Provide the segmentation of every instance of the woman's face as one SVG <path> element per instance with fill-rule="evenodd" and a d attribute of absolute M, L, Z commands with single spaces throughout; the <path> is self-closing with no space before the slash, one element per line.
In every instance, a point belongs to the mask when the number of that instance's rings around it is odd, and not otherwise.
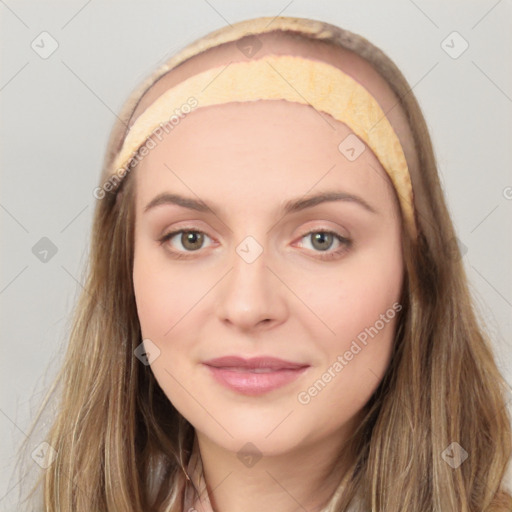
<path fill-rule="evenodd" d="M 280 100 L 225 104 L 197 109 L 183 119 L 143 160 L 136 171 L 136 206 L 135 255 L 133 273 L 136 302 L 145 346 L 151 354 L 153 374 L 173 405 L 199 432 L 220 446 L 235 452 L 250 441 L 264 454 L 282 453 L 347 432 L 379 383 L 390 361 L 403 275 L 399 208 L 388 176 L 368 147 L 352 162 L 339 150 L 355 139 L 347 126 L 310 107 Z M 225 356 L 280 358 L 301 368 L 283 370 L 279 364 L 262 373 L 250 368 L 234 368 L 221 361 L 216 369 L 205 363 Z M 353 200 L 303 201 L 320 194 L 348 194 Z M 182 197 L 182 204 L 166 200 L 162 193 Z M 197 203 L 208 205 L 209 209 L 195 209 Z M 300 207 L 288 207 L 299 201 Z"/>

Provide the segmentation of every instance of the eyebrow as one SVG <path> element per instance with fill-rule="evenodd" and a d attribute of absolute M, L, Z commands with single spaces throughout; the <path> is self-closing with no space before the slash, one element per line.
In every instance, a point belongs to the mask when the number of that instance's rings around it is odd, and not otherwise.
<path fill-rule="evenodd" d="M 311 196 L 294 199 L 288 201 L 283 205 L 282 210 L 283 214 L 287 214 L 297 212 L 320 204 L 326 202 L 342 201 L 356 203 L 371 213 L 378 214 L 377 210 L 361 197 L 356 195 L 344 192 L 331 191 L 316 194 Z M 203 212 L 210 211 L 214 213 L 219 209 L 214 203 L 210 206 L 206 203 L 195 199 L 171 193 L 161 193 L 149 202 L 144 209 L 144 213 L 160 205 L 175 205 L 192 210 Z"/>

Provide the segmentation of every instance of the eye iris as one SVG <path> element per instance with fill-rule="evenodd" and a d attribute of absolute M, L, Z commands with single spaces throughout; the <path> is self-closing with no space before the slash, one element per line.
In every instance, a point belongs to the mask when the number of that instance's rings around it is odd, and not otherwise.
<path fill-rule="evenodd" d="M 183 231 L 181 237 L 181 243 L 185 249 L 193 251 L 198 249 L 204 244 L 204 234 L 196 231 Z M 323 232 L 316 232 L 311 234 L 313 246 L 317 249 L 323 251 L 328 250 L 332 245 L 334 237 L 333 233 Z"/>
<path fill-rule="evenodd" d="M 320 232 L 316 232 L 318 233 L 313 234 L 312 242 L 315 247 L 321 250 L 325 250 L 330 248 L 332 244 L 333 240 L 333 235 L 330 233 Z M 316 242 L 320 242 L 320 246 L 316 246 Z M 326 242 L 327 239 L 327 244 Z"/>
<path fill-rule="evenodd" d="M 195 250 L 200 248 L 202 244 L 205 236 L 201 233 L 195 232 L 187 232 L 187 231 L 182 234 L 181 239 L 182 244 L 186 249 Z M 199 242 L 198 246 L 193 245 L 196 244 Z"/>

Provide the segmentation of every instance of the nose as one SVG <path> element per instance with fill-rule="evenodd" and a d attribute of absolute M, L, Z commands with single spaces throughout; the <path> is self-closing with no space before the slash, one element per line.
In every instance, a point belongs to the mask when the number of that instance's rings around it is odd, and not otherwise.
<path fill-rule="evenodd" d="M 275 270 L 268 267 L 269 259 L 265 248 L 254 260 L 246 255 L 257 249 L 252 244 L 246 245 L 242 243 L 231 259 L 231 269 L 220 284 L 216 297 L 218 318 L 225 324 L 243 331 L 248 331 L 256 329 L 266 329 L 274 327 L 285 321 L 288 314 L 288 309 L 285 296 L 286 288 L 276 274 Z M 249 251 L 243 250 L 249 247 Z"/>

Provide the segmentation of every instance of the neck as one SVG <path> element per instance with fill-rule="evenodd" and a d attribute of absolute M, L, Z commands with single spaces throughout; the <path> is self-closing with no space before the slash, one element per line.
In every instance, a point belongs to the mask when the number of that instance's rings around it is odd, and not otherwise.
<path fill-rule="evenodd" d="M 237 453 L 224 449 L 201 433 L 196 432 L 197 444 L 201 457 L 204 478 L 213 510 L 217 512 L 254 512 L 264 510 L 272 510 L 278 512 L 296 512 L 300 510 L 311 512 L 319 512 L 326 506 L 339 484 L 349 461 L 340 459 L 338 455 L 347 436 L 338 431 L 328 437 L 284 454 L 263 456 L 255 462 L 248 458 L 247 465 L 242 463 Z"/>

